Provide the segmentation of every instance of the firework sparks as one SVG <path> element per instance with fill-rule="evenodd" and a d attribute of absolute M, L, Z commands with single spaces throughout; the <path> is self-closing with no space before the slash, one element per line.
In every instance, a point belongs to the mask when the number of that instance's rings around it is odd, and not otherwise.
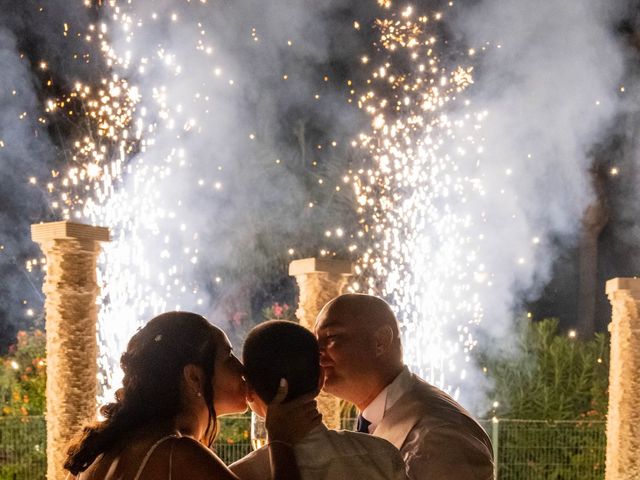
<path fill-rule="evenodd" d="M 438 42 L 430 27 L 441 19 L 441 14 L 417 16 L 410 6 L 396 13 L 389 2 L 379 2 L 388 12 L 388 17 L 376 21 L 380 39 L 376 44 L 379 55 L 362 62 L 371 68 L 366 91 L 358 96 L 358 106 L 371 117 L 371 129 L 362 133 L 354 144 L 363 152 L 366 166 L 353 174 L 362 228 L 361 237 L 368 239 L 369 245 L 357 268 L 359 279 L 353 288 L 384 296 L 393 303 L 402 326 L 406 362 L 429 381 L 455 393 L 467 374 L 466 363 L 475 344 L 474 328 L 484 316 L 477 286 L 487 282 L 488 274 L 479 259 L 480 241 L 472 235 L 475 219 L 464 206 L 483 193 L 482 183 L 471 175 L 481 158 L 481 141 L 472 133 L 480 131 L 485 112 L 473 113 L 463 98 L 464 90 L 473 83 L 472 67 L 458 66 L 448 71 L 438 56 Z"/>
<path fill-rule="evenodd" d="M 68 97 L 48 102 L 48 113 L 82 118 L 66 172 L 52 172 L 53 204 L 63 217 L 111 227 L 115 241 L 105 247 L 98 276 L 102 287 L 100 330 L 103 398 L 121 381 L 116 357 L 141 320 L 169 308 L 203 305 L 202 291 L 187 272 L 199 263 L 202 248 L 199 230 L 188 222 L 192 216 L 180 195 L 168 202 L 159 197 L 180 176 L 193 177 L 193 191 L 211 190 L 213 195 L 226 189 L 216 170 L 196 175 L 187 175 L 193 164 L 186 137 L 208 134 L 203 120 L 212 114 L 211 98 L 224 89 L 233 89 L 235 82 L 216 61 L 214 46 L 198 18 L 197 3 L 179 15 L 169 11 L 162 14 L 111 0 L 106 6 L 111 22 L 90 26 L 86 41 L 98 42 L 110 72 L 96 87 L 78 83 Z M 482 192 L 482 184 L 469 173 L 468 165 L 478 162 L 480 148 L 471 132 L 479 128 L 485 113 L 471 113 L 461 94 L 473 81 L 471 67 L 459 66 L 447 71 L 440 63 L 437 38 L 429 28 L 440 20 L 441 14 L 417 16 L 410 6 L 396 13 L 389 2 L 380 2 L 388 17 L 376 21 L 380 39 L 371 53 L 360 60 L 372 72 L 363 94 L 350 84 L 354 101 L 371 119 L 371 130 L 362 133 L 355 145 L 371 160 L 370 165 L 344 178 L 355 187 L 362 229 L 358 237 L 372 240 L 357 266 L 363 289 L 389 297 L 397 307 L 404 331 L 407 362 L 433 383 L 449 387 L 465 376 L 463 361 L 475 344 L 472 327 L 483 318 L 476 285 L 486 283 L 489 276 L 478 259 L 477 242 L 471 235 L 474 218 L 465 212 L 464 205 Z M 160 29 L 176 26 L 193 41 L 192 58 L 184 58 L 163 44 L 148 44 L 143 39 L 155 37 L 148 30 Z M 167 86 L 188 71 L 197 71 L 200 80 L 202 64 L 209 65 L 209 82 L 178 91 Z M 325 232 L 325 237 L 348 240 L 348 252 L 360 252 L 356 241 L 339 225 Z M 116 46 L 108 40 L 113 29 L 121 40 Z M 260 43 L 259 31 L 251 30 L 252 43 Z M 216 285 L 225 282 L 222 275 L 212 274 Z M 248 133 L 249 143 L 256 140 L 256 133 Z M 322 247 L 320 255 L 335 254 Z M 457 342 L 450 342 L 452 328 Z M 166 227 L 178 223 L 179 229 Z"/>
<path fill-rule="evenodd" d="M 244 88 L 249 84 L 240 73 L 247 67 L 217 52 L 232 51 L 235 45 L 216 44 L 217 40 L 230 38 L 212 28 L 218 21 L 206 1 L 188 2 L 173 11 L 149 8 L 154 2 L 110 1 L 84 3 L 89 8 L 99 8 L 101 21 L 76 36 L 98 47 L 102 58 L 90 59 L 106 71 L 103 79 L 95 84 L 77 83 L 67 95 L 46 102 L 49 119 L 70 125 L 71 145 L 64 150 L 66 166 L 53 171 L 47 188 L 59 217 L 110 227 L 113 236 L 100 259 L 98 277 L 101 287 L 99 330 L 102 394 L 99 402 L 107 399 L 122 380 L 117 360 L 127 341 L 144 320 L 167 309 L 187 309 L 212 314 L 211 299 L 228 287 L 226 272 L 234 270 L 213 255 L 211 237 L 221 238 L 223 233 L 210 234 L 218 215 L 230 224 L 228 203 L 238 204 L 234 187 L 243 186 L 233 175 L 247 179 L 252 168 L 236 171 L 236 158 L 248 153 L 256 158 L 242 160 L 245 167 L 263 162 L 261 146 L 273 147 L 263 131 L 242 122 L 248 119 Z M 351 237 L 346 225 L 327 226 L 326 242 L 317 248 L 320 256 L 334 256 L 336 251 L 324 246 Z M 265 48 L 270 37 L 259 28 L 250 28 L 246 33 L 252 49 Z M 318 206 L 318 198 L 303 198 L 304 210 Z M 282 250 L 288 257 L 301 254 L 288 243 Z M 292 84 L 294 80 L 285 69 L 277 77 Z M 321 102 L 322 90 L 314 90 L 310 101 Z M 269 164 L 284 166 L 277 152 Z M 283 41 L 288 49 L 297 45 L 296 38 Z M 193 204 L 210 207 L 206 212 L 194 211 Z M 287 189 L 280 169 L 277 184 Z M 226 122 L 225 113 L 240 117 Z M 254 178 L 270 185 L 270 177 Z M 318 176 L 317 182 L 321 187 L 327 179 Z M 72 33 L 65 23 L 63 36 Z M 224 151 L 218 155 L 212 144 Z M 254 187 L 247 196 L 256 197 Z M 39 265 L 35 259 L 28 268 Z M 256 203 L 240 201 L 242 206 Z M 256 233 L 247 231 L 243 238 Z M 174 35 L 181 40 L 167 40 Z M 319 152 L 324 145 L 315 145 Z"/>
<path fill-rule="evenodd" d="M 188 104 L 172 102 L 170 91 L 159 80 L 182 72 L 179 59 L 161 45 L 151 45 L 137 55 L 128 50 L 121 51 L 110 43 L 108 25 L 89 26 L 88 42 L 98 42 L 110 72 L 97 88 L 79 83 L 67 96 L 47 102 L 47 114 L 68 116 L 78 128 L 74 132 L 75 138 L 69 151 L 68 168 L 63 172 L 53 171 L 49 190 L 53 196 L 52 205 L 63 218 L 107 226 L 112 230 L 114 241 L 106 246 L 99 265 L 98 280 L 102 287 L 99 329 L 102 399 L 107 399 L 122 380 L 117 358 L 132 334 L 144 319 L 167 309 L 180 309 L 183 301 L 191 308 L 204 304 L 199 287 L 184 280 L 186 271 L 198 263 L 200 251 L 198 231 L 187 224 L 179 197 L 168 209 L 159 197 L 164 185 L 190 166 L 188 151 L 182 147 L 184 135 L 200 131 L 197 119 L 208 114 L 208 96 L 196 93 Z M 163 22 L 174 23 L 180 20 L 172 12 L 164 19 L 151 12 L 139 18 L 113 0 L 102 6 L 111 14 L 110 24 L 125 40 L 124 45 L 135 42 L 149 21 L 152 28 Z M 142 94 L 138 86 L 130 84 L 125 76 L 133 77 L 132 72 L 139 76 L 154 72 L 159 78 L 157 86 Z M 200 31 L 192 37 L 200 37 L 195 49 L 196 54 L 210 56 L 211 50 Z M 222 182 L 200 178 L 193 181 L 201 189 L 206 183 L 215 191 L 222 189 Z M 167 223 L 181 223 L 177 235 L 174 228 L 165 228 Z M 212 76 L 221 77 L 221 70 L 218 66 Z M 172 139 L 159 147 L 160 139 Z M 162 161 L 149 161 L 150 155 Z"/>

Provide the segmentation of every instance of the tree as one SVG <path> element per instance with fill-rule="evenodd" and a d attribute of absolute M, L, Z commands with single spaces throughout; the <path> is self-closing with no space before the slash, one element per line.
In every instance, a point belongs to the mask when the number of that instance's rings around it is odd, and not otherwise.
<path fill-rule="evenodd" d="M 579 243 L 579 250 L 578 317 L 578 329 L 583 336 L 587 337 L 592 335 L 596 330 L 596 300 L 599 289 L 598 278 L 598 242 L 600 235 L 609 220 L 609 207 L 606 195 L 606 175 L 603 169 L 595 166 L 589 171 L 594 191 L 594 198 L 583 214 Z"/>

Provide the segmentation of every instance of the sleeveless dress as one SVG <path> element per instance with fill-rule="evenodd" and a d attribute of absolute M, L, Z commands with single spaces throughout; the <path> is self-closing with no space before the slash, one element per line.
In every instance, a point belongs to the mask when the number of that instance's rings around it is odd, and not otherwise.
<path fill-rule="evenodd" d="M 151 456 L 158 446 L 162 444 L 165 441 L 172 438 L 179 438 L 179 435 L 172 434 L 161 438 L 153 444 L 147 452 L 141 463 L 134 480 L 138 480 L 143 471 Z M 168 480 L 171 480 L 172 465 L 173 445 L 169 457 L 169 469 Z"/>
<path fill-rule="evenodd" d="M 138 480 L 143 471 L 151 456 L 158 446 L 162 444 L 165 441 L 172 438 L 180 438 L 180 434 L 172 434 L 161 438 L 157 441 L 150 447 L 142 461 L 136 474 L 133 480 Z M 172 465 L 173 445 L 170 452 L 169 461 L 169 469 L 168 480 L 171 480 Z M 70 472 L 66 478 L 66 480 L 74 478 Z"/>

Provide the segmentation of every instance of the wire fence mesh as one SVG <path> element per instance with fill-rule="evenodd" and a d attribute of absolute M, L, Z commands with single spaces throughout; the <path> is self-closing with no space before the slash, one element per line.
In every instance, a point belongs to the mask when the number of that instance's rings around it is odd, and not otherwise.
<path fill-rule="evenodd" d="M 484 423 L 484 427 L 491 435 L 496 458 L 497 476 L 498 480 L 604 480 L 606 440 L 605 422 L 597 421 L 545 421 L 523 420 L 495 420 Z"/>
<path fill-rule="evenodd" d="M 489 420 L 481 422 L 491 437 L 496 455 L 497 480 L 603 480 L 606 442 L 605 422 L 577 421 Z M 0 422 L 0 480 L 40 480 L 45 478 L 46 466 L 46 435 L 44 417 L 1 417 Z M 250 416 L 244 415 L 220 418 L 220 434 L 213 448 L 227 465 L 244 456 L 252 450 L 249 434 L 250 428 Z M 354 419 L 343 419 L 342 428 L 352 429 Z"/>
<path fill-rule="evenodd" d="M 46 429 L 44 417 L 0 417 L 0 479 L 5 480 L 35 480 L 44 479 L 46 471 Z"/>

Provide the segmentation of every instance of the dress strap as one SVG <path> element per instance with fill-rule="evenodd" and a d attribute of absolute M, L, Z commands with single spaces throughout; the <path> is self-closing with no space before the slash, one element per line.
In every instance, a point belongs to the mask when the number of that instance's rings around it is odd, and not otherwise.
<path fill-rule="evenodd" d="M 167 480 L 172 480 L 172 472 L 173 468 L 172 464 L 174 448 L 175 446 L 175 441 L 171 446 L 169 460 L 169 479 Z"/>
<path fill-rule="evenodd" d="M 147 452 L 141 463 L 139 468 L 133 480 L 138 480 L 150 458 L 153 453 L 158 446 L 165 441 L 172 438 L 179 438 L 179 435 L 173 434 L 161 438 L 153 444 Z M 170 473 L 171 475 L 171 470 Z"/>

